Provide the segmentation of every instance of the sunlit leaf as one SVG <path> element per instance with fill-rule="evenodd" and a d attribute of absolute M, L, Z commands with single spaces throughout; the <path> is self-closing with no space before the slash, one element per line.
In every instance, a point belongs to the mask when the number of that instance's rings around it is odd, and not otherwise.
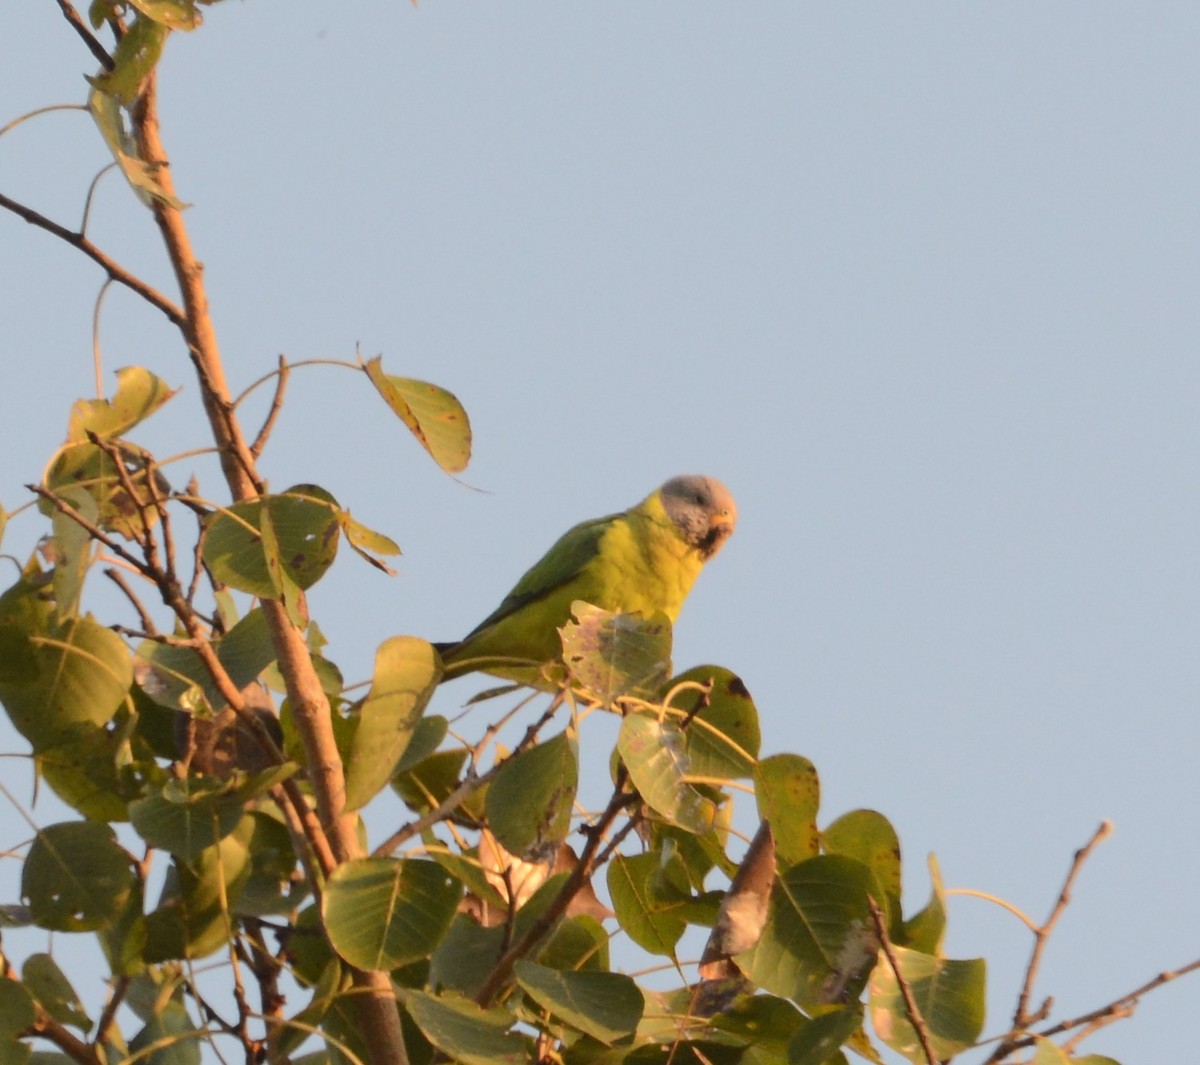
<path fill-rule="evenodd" d="M 89 94 L 88 108 L 109 149 L 125 177 L 140 199 L 148 206 L 157 198 L 177 209 L 183 209 L 186 205 L 172 195 L 168 194 L 162 184 L 157 168 L 146 163 L 139 158 L 136 144 L 126 128 L 122 106 L 117 96 L 97 87 Z M 123 79 L 127 81 L 138 72 L 132 67 L 123 71 Z"/>
<path fill-rule="evenodd" d="M 338 504 L 324 490 L 312 485 L 298 485 L 280 494 L 266 496 L 236 504 L 213 515 L 207 524 L 202 556 L 217 579 L 231 587 L 262 598 L 277 599 L 283 594 L 283 579 L 271 567 L 276 563 L 282 567 L 283 575 L 301 589 L 309 588 L 324 575 L 336 557 L 340 525 Z M 276 540 L 272 551 L 264 541 L 263 524 L 264 508 L 269 517 L 269 528 Z"/>
<path fill-rule="evenodd" d="M 187 707 L 189 691 L 199 688 L 209 706 L 214 708 L 224 706 L 224 699 L 198 653 L 191 648 L 168 645 L 148 640 L 137 646 L 137 657 L 149 666 L 150 672 L 138 676 L 144 691 L 162 705 L 180 709 Z M 254 681 L 276 657 L 263 611 L 257 607 L 239 621 L 228 633 L 214 642 L 217 657 L 236 687 L 241 690 Z"/>
<path fill-rule="evenodd" d="M 699 666 L 675 677 L 665 684 L 660 695 L 665 697 L 669 690 L 684 682 L 692 682 L 710 686 L 707 695 L 695 689 L 684 689 L 673 698 L 673 708 L 691 717 L 686 731 L 688 756 L 693 774 L 707 778 L 744 778 L 753 775 L 761 739 L 757 710 L 749 692 L 740 678 L 727 669 L 717 666 Z"/>
<path fill-rule="evenodd" d="M 396 772 L 427 704 L 441 678 L 440 659 L 429 642 L 412 637 L 399 636 L 388 639 L 377 649 L 371 688 L 365 700 L 350 720 L 350 740 L 346 756 L 346 810 L 355 810 L 364 805 L 382 789 Z"/>
<path fill-rule="evenodd" d="M 760 818 L 771 824 L 780 861 L 785 866 L 816 856 L 819 851 L 819 836 L 816 823 L 820 792 L 817 771 L 809 760 L 798 755 L 782 754 L 763 759 L 754 770 L 755 795 Z"/>
<path fill-rule="evenodd" d="M 124 700 L 132 681 L 132 663 L 128 649 L 118 636 L 89 617 L 73 618 L 58 626 L 49 618 L 49 605 L 38 602 L 34 585 L 21 582 L 0 598 L 0 696 L 15 727 L 27 738 L 37 752 L 71 739 L 78 726 L 102 726 L 108 723 Z"/>
<path fill-rule="evenodd" d="M 755 949 L 735 959 L 748 978 L 769 992 L 790 998 L 806 1010 L 856 1001 L 875 962 L 878 946 L 867 897 L 874 884 L 872 873 L 860 862 L 837 855 L 825 855 L 805 860 L 785 871 L 775 883 L 766 925 Z"/>
<path fill-rule="evenodd" d="M 937 957 L 894 946 L 899 967 L 928 1030 L 933 1048 L 939 1058 L 949 1058 L 973 1046 L 982 1032 L 985 1014 L 986 966 L 982 959 L 954 960 Z M 924 1052 L 915 1029 L 909 1020 L 903 996 L 890 965 L 885 960 L 876 967 L 870 981 L 869 1006 L 874 1029 L 883 1041 L 913 1062 L 924 1062 Z"/>
<path fill-rule="evenodd" d="M 364 369 L 372 383 L 388 405 L 442 469 L 450 473 L 460 473 L 468 463 L 471 451 L 471 430 L 467 414 L 457 399 L 447 391 L 427 382 L 384 374 L 381 356 L 365 363 Z"/>
<path fill-rule="evenodd" d="M 168 387 L 165 382 L 146 369 L 134 366 L 116 370 L 117 387 L 112 399 L 78 400 L 71 409 L 67 437 L 68 441 L 83 442 L 91 433 L 105 440 L 121 436 L 146 419 L 174 396 L 177 391 Z"/>
<path fill-rule="evenodd" d="M 661 722 L 649 715 L 629 713 L 622 721 L 618 742 L 618 749 L 632 781 L 646 803 L 658 814 L 673 824 L 696 833 L 703 833 L 712 829 L 716 815 L 716 804 L 684 779 L 690 770 L 683 733 L 675 724 Z"/>
<path fill-rule="evenodd" d="M 202 19 L 194 0 L 128 0 L 129 4 L 147 17 L 170 29 L 188 31 L 200 26 Z"/>
<path fill-rule="evenodd" d="M 881 890 L 872 892 L 877 902 L 887 913 L 898 920 L 901 885 L 901 860 L 899 837 L 885 816 L 873 810 L 856 810 L 840 816 L 822 832 L 824 848 L 828 853 L 840 854 L 859 860 L 873 872 Z"/>
<path fill-rule="evenodd" d="M 428 861 L 374 858 L 354 860 L 339 865 L 329 880 L 323 902 L 326 928 L 335 950 L 351 964 L 365 970 L 388 969 L 428 956 L 448 928 L 461 896 L 459 887 L 437 864 Z"/>
<path fill-rule="evenodd" d="M 609 864 L 607 872 L 607 884 L 614 909 L 622 929 L 635 943 L 651 953 L 671 956 L 678 941 L 686 929 L 689 898 L 687 875 L 680 862 L 662 864 L 662 855 L 651 852 L 632 856 L 617 854 Z"/>
<path fill-rule="evenodd" d="M 659 613 L 648 619 L 637 615 L 613 613 L 582 601 L 574 601 L 571 606 L 573 618 L 559 630 L 563 647 L 563 659 L 573 679 L 601 703 L 610 703 L 622 695 L 633 694 L 651 695 L 669 675 L 672 634 L 670 621 L 665 614 Z"/>
<path fill-rule="evenodd" d="M 342 531 L 350 547 L 363 558 L 377 568 L 389 574 L 396 572 L 374 556 L 378 554 L 389 555 L 397 555 L 401 553 L 399 546 L 387 536 L 367 527 L 353 518 L 348 511 L 341 511 L 340 516 Z"/>
<path fill-rule="evenodd" d="M 901 945 L 921 953 L 937 955 L 941 953 L 941 947 L 946 925 L 946 907 L 944 890 L 939 868 L 935 856 L 930 853 L 928 863 L 931 886 L 931 895 L 928 903 L 923 909 L 903 923 Z"/>
<path fill-rule="evenodd" d="M 99 91 L 112 97 L 124 107 L 132 107 L 140 94 L 145 81 L 158 63 L 168 32 L 165 26 L 149 18 L 137 17 L 123 34 L 115 50 L 113 69 L 89 79 Z"/>

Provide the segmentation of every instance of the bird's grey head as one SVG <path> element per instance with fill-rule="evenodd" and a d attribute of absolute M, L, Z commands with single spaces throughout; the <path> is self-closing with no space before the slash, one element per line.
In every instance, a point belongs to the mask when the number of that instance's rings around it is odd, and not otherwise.
<path fill-rule="evenodd" d="M 698 548 L 705 561 L 715 555 L 729 536 L 733 533 L 737 518 L 737 508 L 729 491 L 716 479 L 700 475 L 682 475 L 669 479 L 660 489 L 662 503 L 668 517 L 679 528 L 687 542 Z"/>

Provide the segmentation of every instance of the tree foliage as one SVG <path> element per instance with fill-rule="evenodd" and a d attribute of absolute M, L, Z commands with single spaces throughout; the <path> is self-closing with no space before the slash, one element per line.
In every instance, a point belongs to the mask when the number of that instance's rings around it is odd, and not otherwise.
<path fill-rule="evenodd" d="M 0 1061 L 29 1062 L 40 1040 L 55 1047 L 36 1060 L 194 1062 L 205 1045 L 240 1047 L 246 1061 L 456 1062 L 734 1062 L 805 1065 L 898 1054 L 914 1063 L 947 1060 L 978 1045 L 984 1031 L 985 962 L 944 956 L 946 899 L 934 861 L 928 899 L 905 898 L 898 832 L 875 810 L 823 816 L 816 768 L 799 754 L 760 755 L 761 729 L 749 687 L 728 668 L 706 664 L 673 674 L 666 619 L 611 615 L 582 602 L 561 635 L 567 682 L 555 692 L 501 690 L 513 745 L 483 722 L 471 739 L 426 710 L 443 674 L 436 649 L 413 635 L 382 639 L 366 694 L 351 693 L 309 615 L 305 592 L 330 574 L 341 544 L 385 574 L 398 546 L 316 484 L 269 492 L 259 466 L 294 367 L 280 360 L 269 417 L 252 440 L 226 387 L 202 283 L 157 127 L 156 68 L 168 35 L 201 26 L 197 0 L 94 0 L 84 17 L 63 0 L 62 12 L 98 64 L 85 104 L 122 174 L 158 225 L 180 290 L 177 300 L 150 287 L 88 240 L 0 193 L 0 205 L 77 248 L 176 325 L 196 378 L 226 482 L 217 490 L 172 483 L 167 464 L 136 441 L 141 425 L 177 398 L 177 384 L 138 367 L 119 370 L 113 395 L 75 403 L 63 442 L 31 489 L 45 537 L 0 599 L 0 698 L 41 779 L 77 816 L 35 828 L 22 857 L 20 893 L 0 910 L 4 925 L 60 932 L 50 952 L 5 959 L 0 991 Z M 1079 855 L 1048 921 L 1029 924 L 1035 947 L 1012 1021 L 987 1051 L 987 1061 L 1105 1062 L 1076 1052 L 1077 1037 L 1119 1014 L 1156 982 L 1082 1017 L 1053 1020 L 1030 1000 L 1039 959 L 1080 865 L 1102 832 Z M 471 426 L 457 398 L 433 384 L 389 374 L 380 358 L 345 363 L 446 473 L 461 472 L 470 458 Z M 95 936 L 108 970 L 103 1010 L 90 1017 L 63 963 L 73 935 Z M 86 588 L 103 574 L 122 591 L 134 623 L 88 614 Z M 390 801 L 406 815 L 389 839 L 368 840 L 360 811 Z M 590 739 L 602 715 L 619 715 L 615 750 L 605 760 Z M 587 809 L 580 778 L 599 772 L 607 798 Z M 219 961 L 223 1001 L 197 972 Z M 627 973 L 659 963 L 671 978 L 642 982 Z"/>

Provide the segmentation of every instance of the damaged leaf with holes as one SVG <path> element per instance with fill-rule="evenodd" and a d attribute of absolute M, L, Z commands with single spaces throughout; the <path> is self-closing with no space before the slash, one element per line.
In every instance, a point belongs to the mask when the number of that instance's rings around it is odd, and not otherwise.
<path fill-rule="evenodd" d="M 233 505 L 214 514 L 206 524 L 202 556 L 216 579 L 233 588 L 266 599 L 282 599 L 286 583 L 305 591 L 318 581 L 334 562 L 338 548 L 341 511 L 332 495 L 315 485 L 297 485 L 282 493 L 269 495 Z M 270 540 L 264 537 L 263 512 L 268 516 Z M 283 572 L 272 571 L 277 565 Z"/>

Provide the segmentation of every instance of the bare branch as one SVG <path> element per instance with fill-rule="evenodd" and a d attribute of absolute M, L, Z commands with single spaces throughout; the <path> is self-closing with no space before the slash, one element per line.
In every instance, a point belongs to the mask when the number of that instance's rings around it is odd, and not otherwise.
<path fill-rule="evenodd" d="M 64 17 L 84 42 L 97 60 L 106 71 L 112 71 L 115 65 L 114 60 L 101 43 L 93 34 L 82 18 L 68 0 L 57 0 L 59 6 Z"/>
<path fill-rule="evenodd" d="M 911 988 L 901 971 L 900 966 L 887 933 L 885 918 L 874 898 L 868 894 L 867 899 L 876 933 L 885 956 L 899 987 L 908 1018 L 916 1032 L 928 1065 L 938 1065 L 938 1058 L 933 1048 L 929 1030 L 917 1004 Z"/>
<path fill-rule="evenodd" d="M 47 218 L 38 212 L 0 193 L 0 206 L 17 215 L 27 222 L 52 234 L 83 253 L 101 266 L 112 280 L 132 290 L 161 312 L 176 326 L 182 329 L 186 323 L 184 312 L 163 294 L 120 265 L 85 237 Z"/>
<path fill-rule="evenodd" d="M 272 403 L 264 423 L 250 448 L 251 455 L 256 459 L 260 457 L 282 408 L 285 393 L 290 373 L 285 357 L 280 355 L 277 381 Z"/>
<path fill-rule="evenodd" d="M 628 775 L 623 765 L 618 771 L 612 798 L 596 823 L 587 829 L 587 841 L 575 866 L 555 898 L 527 929 L 520 939 L 502 954 L 475 996 L 476 1002 L 485 1008 L 489 1005 L 507 982 L 515 962 L 526 956 L 554 926 L 574 898 L 588 881 L 596 866 L 596 856 L 606 832 L 621 812 L 639 801 L 637 794 L 624 791 Z M 631 831 L 635 821 L 631 818 L 617 834 L 614 843 Z"/>
<path fill-rule="evenodd" d="M 1013 1030 L 1024 1031 L 1035 1021 L 1029 1012 L 1029 1001 L 1047 941 L 1070 901 L 1073 885 L 1083 865 L 1097 845 L 1111 834 L 1113 824 L 1109 821 L 1103 821 L 1098 827 L 1087 843 L 1075 852 L 1074 858 L 1054 906 L 1047 920 L 1035 930 L 1035 941 L 1013 1019 Z"/>
<path fill-rule="evenodd" d="M 152 617 L 118 569 L 111 567 L 103 571 L 105 576 L 118 586 L 132 605 L 139 618 L 142 628 L 151 639 L 158 635 L 157 629 Z"/>

